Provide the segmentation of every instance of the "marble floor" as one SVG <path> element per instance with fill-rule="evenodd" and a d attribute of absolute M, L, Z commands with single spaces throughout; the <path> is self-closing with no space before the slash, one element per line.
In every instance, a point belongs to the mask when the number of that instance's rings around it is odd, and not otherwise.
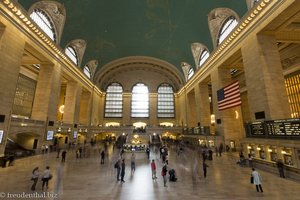
<path fill-rule="evenodd" d="M 26 195 L 30 195 L 26 199 L 41 199 L 106 200 L 119 199 L 130 200 L 183 199 L 181 200 L 204 199 L 237 199 L 244 200 L 249 199 L 292 200 L 300 199 L 300 183 L 287 179 L 279 178 L 277 174 L 272 174 L 258 170 L 262 176 L 264 193 L 257 193 L 254 185 L 250 185 L 250 177 L 251 169 L 246 167 L 241 167 L 236 164 L 236 156 L 229 153 L 225 154 L 221 157 L 214 156 L 212 161 L 206 161 L 209 166 L 208 171 L 207 178 L 205 179 L 202 172 L 202 160 L 194 153 L 196 152 L 186 149 L 179 157 L 171 147 L 169 157 L 169 169 L 175 169 L 178 178 L 178 182 L 168 182 L 166 187 L 163 186 L 163 181 L 161 175 L 161 169 L 162 165 L 158 154 L 151 152 L 150 159 L 155 159 L 158 168 L 157 173 L 158 179 L 154 182 L 151 177 L 151 172 L 150 163 L 145 153 L 136 153 L 136 171 L 132 175 L 130 171 L 130 153 L 125 153 L 126 165 L 125 183 L 117 182 L 114 164 L 119 154 L 116 150 L 109 149 L 109 155 L 105 160 L 105 164 L 101 165 L 100 160 L 99 147 L 95 147 L 88 150 L 88 157 L 76 159 L 75 150 L 68 150 L 66 162 L 62 164 L 60 158 L 56 158 L 56 154 L 52 153 L 16 160 L 15 165 L 11 167 L 4 168 L 0 168 L 0 199 L 24 199 Z M 49 189 L 42 191 L 41 182 L 39 179 L 35 193 L 30 190 L 32 181 L 30 181 L 32 169 L 39 165 L 41 173 L 47 165 L 49 165 L 53 176 L 49 183 Z"/>

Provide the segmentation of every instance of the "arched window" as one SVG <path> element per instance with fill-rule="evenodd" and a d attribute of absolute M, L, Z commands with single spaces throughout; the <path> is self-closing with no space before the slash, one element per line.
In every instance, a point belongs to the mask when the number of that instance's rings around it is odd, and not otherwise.
<path fill-rule="evenodd" d="M 56 42 L 56 37 L 54 27 L 48 15 L 43 11 L 38 9 L 34 9 L 30 16 L 33 20 L 45 33 L 47 35 L 55 42 Z"/>
<path fill-rule="evenodd" d="M 209 52 L 207 50 L 203 50 L 200 57 L 199 62 L 199 66 L 202 66 L 208 58 L 209 56 Z"/>
<path fill-rule="evenodd" d="M 131 111 L 131 117 L 149 117 L 149 94 L 148 87 L 142 83 L 137 83 L 133 88 L 132 92 Z"/>
<path fill-rule="evenodd" d="M 123 90 L 122 86 L 118 83 L 111 83 L 107 88 L 106 92 L 105 109 L 105 117 L 122 117 L 123 105 L 123 98 L 122 96 Z"/>
<path fill-rule="evenodd" d="M 66 55 L 73 61 L 71 62 L 74 62 L 77 66 L 78 64 L 78 58 L 77 54 L 75 50 L 72 46 L 68 46 L 65 50 Z"/>
<path fill-rule="evenodd" d="M 218 45 L 222 43 L 223 41 L 230 33 L 236 26 L 238 23 L 238 22 L 235 17 L 231 16 L 232 17 L 227 18 L 221 29 L 220 33 L 219 31 L 218 41 Z"/>
<path fill-rule="evenodd" d="M 188 72 L 188 81 L 194 74 L 194 70 L 191 66 Z"/>
<path fill-rule="evenodd" d="M 87 65 L 85 66 L 84 67 L 83 71 L 86 76 L 90 79 L 91 77 L 91 73 L 90 69 Z"/>
<path fill-rule="evenodd" d="M 157 113 L 157 117 L 164 118 L 171 118 L 175 117 L 174 110 L 174 95 L 173 88 L 168 84 L 163 84 L 159 86 L 158 91 L 158 102 Z"/>

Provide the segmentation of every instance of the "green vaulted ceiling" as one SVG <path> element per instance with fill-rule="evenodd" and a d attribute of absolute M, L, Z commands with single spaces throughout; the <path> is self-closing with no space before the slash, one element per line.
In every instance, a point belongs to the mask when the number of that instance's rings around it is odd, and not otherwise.
<path fill-rule="evenodd" d="M 96 59 L 100 62 L 98 68 L 116 59 L 129 56 L 149 56 L 164 60 L 174 65 L 181 71 L 180 63 L 184 61 L 194 66 L 194 62 L 190 47 L 191 43 L 198 42 L 205 44 L 212 52 L 212 41 L 210 35 L 207 16 L 209 12 L 215 8 L 222 7 L 226 7 L 232 9 L 241 17 L 247 12 L 246 0 L 58 0 L 66 7 L 66 22 L 62 36 L 61 47 L 64 48 L 67 43 L 74 39 L 83 39 L 87 42 L 87 46 L 81 68 L 90 60 Z M 19 0 L 18 2 L 27 10 L 37 0 Z"/>

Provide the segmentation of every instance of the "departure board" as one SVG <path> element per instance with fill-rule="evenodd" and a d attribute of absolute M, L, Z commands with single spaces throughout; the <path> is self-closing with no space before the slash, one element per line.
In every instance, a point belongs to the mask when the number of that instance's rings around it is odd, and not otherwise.
<path fill-rule="evenodd" d="M 284 124 L 286 135 L 293 136 L 300 136 L 300 120 L 296 121 L 296 120 L 294 121 L 290 121 L 284 122 Z"/>
<path fill-rule="evenodd" d="M 300 134 L 300 120 L 298 119 L 290 119 L 286 120 L 282 120 L 268 121 L 266 122 L 269 135 L 280 136 L 280 135 L 287 136 L 299 136 Z"/>
<path fill-rule="evenodd" d="M 253 122 L 251 125 L 251 134 L 254 135 L 265 135 L 264 123 L 262 122 Z"/>
<path fill-rule="evenodd" d="M 259 122 L 255 122 L 251 123 L 250 127 L 251 135 L 264 135 L 266 134 L 272 136 L 300 136 L 300 119 L 288 119 L 284 120 L 276 120 Z"/>

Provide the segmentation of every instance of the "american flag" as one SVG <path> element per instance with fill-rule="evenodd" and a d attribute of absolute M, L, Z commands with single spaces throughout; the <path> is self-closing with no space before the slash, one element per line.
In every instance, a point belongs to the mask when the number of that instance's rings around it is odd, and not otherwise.
<path fill-rule="evenodd" d="M 241 105 L 241 100 L 240 96 L 239 83 L 237 80 L 229 85 L 217 91 L 218 107 L 219 111 L 223 110 L 237 106 Z"/>

